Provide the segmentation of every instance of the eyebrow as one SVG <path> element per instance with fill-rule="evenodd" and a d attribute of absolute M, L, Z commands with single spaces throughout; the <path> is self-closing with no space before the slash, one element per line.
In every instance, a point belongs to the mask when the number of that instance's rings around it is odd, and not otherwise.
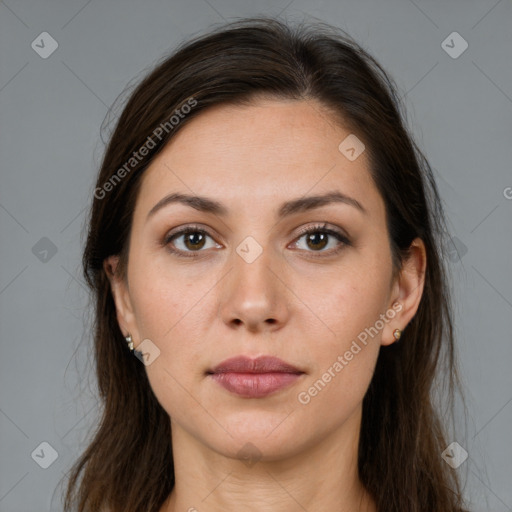
<path fill-rule="evenodd" d="M 338 191 L 327 193 L 327 194 L 304 197 L 284 202 L 279 209 L 277 215 L 279 219 L 298 213 L 310 210 L 333 203 L 342 203 L 354 207 L 365 215 L 369 214 L 359 201 Z M 146 221 L 158 211 L 171 204 L 177 203 L 186 205 L 199 211 L 225 217 L 229 214 L 229 210 L 221 203 L 208 197 L 192 195 L 180 193 L 173 193 L 166 196 L 156 203 L 148 213 Z"/>

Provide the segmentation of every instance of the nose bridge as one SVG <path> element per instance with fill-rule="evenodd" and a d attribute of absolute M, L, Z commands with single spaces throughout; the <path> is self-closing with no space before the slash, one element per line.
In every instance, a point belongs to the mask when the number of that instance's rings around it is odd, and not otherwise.
<path fill-rule="evenodd" d="M 272 265 L 276 266 L 276 254 L 273 253 L 270 243 L 265 241 L 261 245 L 253 236 L 247 237 L 237 246 L 232 258 L 235 273 L 240 281 L 251 287 L 254 285 L 266 289 L 271 283 L 268 282 L 270 277 L 274 275 L 271 271 Z"/>
<path fill-rule="evenodd" d="M 224 322 L 233 325 L 245 324 L 251 330 L 264 328 L 264 326 L 280 324 L 286 321 L 288 309 L 287 304 L 286 288 L 277 276 L 277 267 L 281 268 L 279 255 L 274 252 L 266 237 L 264 242 L 260 243 L 253 236 L 248 236 L 237 245 L 230 256 L 230 263 L 231 271 L 226 288 L 221 295 L 220 313 Z"/>

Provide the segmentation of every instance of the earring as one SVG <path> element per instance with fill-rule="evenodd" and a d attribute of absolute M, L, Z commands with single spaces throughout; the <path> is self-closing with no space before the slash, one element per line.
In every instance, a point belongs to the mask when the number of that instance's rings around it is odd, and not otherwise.
<path fill-rule="evenodd" d="M 394 330 L 393 335 L 396 341 L 398 341 L 400 338 L 402 334 L 402 331 L 399 329 L 395 329 L 395 332 Z"/>
<path fill-rule="evenodd" d="M 134 347 L 131 335 L 129 333 L 125 338 L 126 341 L 130 351 L 133 351 L 134 349 Z"/>

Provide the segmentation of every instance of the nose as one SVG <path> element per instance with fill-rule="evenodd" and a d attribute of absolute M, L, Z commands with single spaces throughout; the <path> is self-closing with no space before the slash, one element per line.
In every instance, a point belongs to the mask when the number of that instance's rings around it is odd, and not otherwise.
<path fill-rule="evenodd" d="M 231 258 L 230 265 L 231 270 L 224 280 L 224 284 L 219 294 L 219 314 L 223 322 L 231 329 L 246 330 L 252 332 L 272 332 L 281 328 L 286 324 L 289 315 L 290 293 L 286 285 L 285 272 L 285 262 L 273 256 L 271 249 L 267 248 L 253 261 L 247 260 L 234 251 Z"/>

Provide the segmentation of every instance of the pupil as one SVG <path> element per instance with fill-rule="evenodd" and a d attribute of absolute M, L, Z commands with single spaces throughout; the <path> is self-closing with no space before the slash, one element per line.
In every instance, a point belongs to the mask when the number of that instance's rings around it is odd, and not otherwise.
<path fill-rule="evenodd" d="M 195 246 L 199 245 L 203 236 L 201 233 L 195 232 L 193 233 L 189 233 L 187 237 L 187 241 L 190 245 Z M 196 248 L 198 247 L 194 247 L 192 248 Z"/>
<path fill-rule="evenodd" d="M 324 242 L 321 248 L 325 247 L 326 238 L 327 238 L 325 233 L 313 233 L 315 234 L 310 234 L 308 238 L 308 243 L 311 241 L 313 241 L 313 245 L 322 244 L 322 242 Z M 317 238 L 316 242 L 314 241 L 315 237 L 323 237 L 323 240 L 321 241 L 320 242 Z"/>

